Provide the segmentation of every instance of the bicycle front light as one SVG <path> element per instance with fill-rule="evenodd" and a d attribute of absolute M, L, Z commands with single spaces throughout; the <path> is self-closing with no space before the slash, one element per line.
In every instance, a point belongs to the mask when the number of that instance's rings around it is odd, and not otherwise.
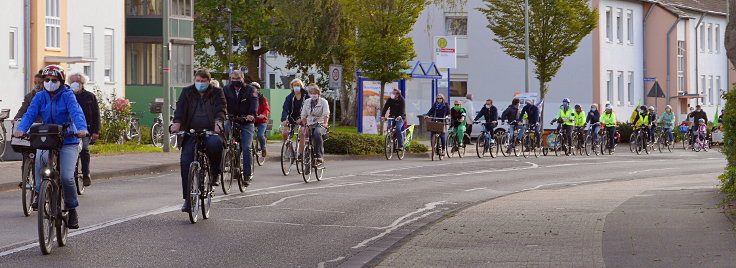
<path fill-rule="evenodd" d="M 52 176 L 51 175 L 51 170 L 49 169 L 44 169 L 43 174 L 48 177 Z"/>

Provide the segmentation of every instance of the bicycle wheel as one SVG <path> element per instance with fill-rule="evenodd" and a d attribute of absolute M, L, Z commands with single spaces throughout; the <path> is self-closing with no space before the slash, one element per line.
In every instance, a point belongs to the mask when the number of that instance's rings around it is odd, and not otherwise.
<path fill-rule="evenodd" d="M 225 195 L 229 194 L 232 187 L 232 184 L 235 178 L 233 171 L 233 167 L 232 154 L 230 148 L 223 150 L 223 156 L 221 162 L 222 162 L 221 166 L 222 174 L 215 179 L 220 179 L 220 185 L 221 183 L 222 190 Z"/>
<path fill-rule="evenodd" d="M 53 200 L 54 196 L 53 193 L 53 184 L 47 180 L 41 182 L 38 200 L 39 207 L 38 214 L 38 231 L 39 245 L 43 254 L 46 255 L 52 251 L 56 228 L 55 217 L 56 219 L 55 210 L 56 201 Z"/>
<path fill-rule="evenodd" d="M 58 247 L 63 247 L 67 244 L 68 232 L 68 212 L 63 210 L 62 209 L 62 205 L 60 201 L 64 200 L 63 196 L 63 192 L 60 188 L 56 196 L 58 197 L 54 200 L 57 200 L 55 208 L 56 214 L 55 224 L 56 230 L 56 239 Z"/>
<path fill-rule="evenodd" d="M 264 165 L 266 159 L 263 156 L 263 151 L 262 151 L 260 146 L 261 146 L 259 141 L 256 139 L 257 140 L 253 143 L 254 149 L 253 149 L 255 153 L 254 152 L 256 163 L 257 161 L 258 166 L 263 166 L 263 163 Z"/>
<path fill-rule="evenodd" d="M 445 153 L 448 158 L 452 158 L 452 154 L 454 153 L 457 148 L 455 142 L 454 143 L 455 139 L 456 141 L 454 132 L 452 132 L 447 135 L 447 139 L 446 143 L 448 147 L 451 147 L 448 150 L 446 147 Z"/>
<path fill-rule="evenodd" d="M 27 157 L 24 157 L 22 168 L 22 182 L 21 186 L 22 194 L 22 199 L 23 211 L 25 216 L 30 216 L 32 209 L 32 203 L 33 199 L 36 194 L 35 189 L 35 185 L 34 168 L 33 166 L 35 161 L 31 158 Z"/>
<path fill-rule="evenodd" d="M 311 181 L 311 175 L 313 159 L 312 153 L 312 149 L 310 144 L 305 144 L 305 146 L 304 150 L 302 154 L 302 176 L 305 183 L 307 183 Z"/>
<path fill-rule="evenodd" d="M 476 153 L 479 158 L 483 158 L 484 157 L 486 152 L 487 152 L 487 145 L 485 141 L 486 134 L 485 133 L 481 133 L 476 143 Z"/>
<path fill-rule="evenodd" d="M 160 123 L 154 123 L 151 128 L 151 140 L 153 145 L 160 148 L 163 148 L 164 144 L 163 142 L 164 132 Z"/>
<path fill-rule="evenodd" d="M 2 157 L 4 156 L 6 149 L 6 129 L 1 120 L 0 119 L 1 131 L 3 132 L 0 132 L 0 161 L 2 161 Z"/>
<path fill-rule="evenodd" d="M 313 157 L 313 161 L 315 161 L 314 165 L 313 163 L 314 174 L 317 181 L 321 181 L 322 180 L 325 167 L 324 166 L 324 161 L 323 163 L 318 165 L 316 162 L 316 158 L 315 160 Z"/>
<path fill-rule="evenodd" d="M 508 157 L 510 154 L 508 140 L 508 136 L 505 135 L 503 136 L 498 137 L 498 143 L 497 141 L 498 148 L 501 152 L 501 153 L 504 157 Z"/>
<path fill-rule="evenodd" d="M 459 140 L 461 141 L 457 141 L 458 145 L 458 150 L 457 152 L 459 157 L 462 158 L 465 156 L 467 146 L 464 144 L 464 140 Z M 465 134 L 462 136 L 464 137 L 463 139 L 467 138 L 469 141 L 470 139 L 469 135 Z"/>
<path fill-rule="evenodd" d="M 207 220 L 210 216 L 210 212 L 212 197 L 213 188 L 211 183 L 212 175 L 209 168 L 201 168 L 199 173 L 200 173 L 199 177 L 200 181 L 200 197 L 201 201 L 200 201 L 202 213 L 202 218 Z M 206 157 L 205 159 L 205 163 L 209 163 Z"/>
<path fill-rule="evenodd" d="M 702 143 L 702 149 L 705 153 L 706 152 L 708 151 L 710 144 L 709 146 L 709 141 L 707 140 L 703 140 Z"/>
<path fill-rule="evenodd" d="M 408 147 L 408 143 L 405 142 L 404 146 L 400 149 L 402 150 L 397 150 L 397 152 L 396 153 L 399 160 L 403 160 Z"/>
<path fill-rule="evenodd" d="M 82 158 L 78 157 L 75 168 L 74 175 L 74 179 L 76 187 L 77 194 L 79 195 L 83 195 L 85 191 L 85 187 L 82 180 L 81 165 L 81 159 Z"/>
<path fill-rule="evenodd" d="M 520 144 L 521 146 L 521 153 L 524 158 L 526 158 L 530 156 L 532 152 L 530 150 L 531 148 L 530 139 L 529 135 L 525 134 L 522 138 L 522 140 Z"/>
<path fill-rule="evenodd" d="M 700 152 L 702 149 L 702 144 L 699 138 L 696 138 L 695 142 L 693 144 L 693 150 L 696 152 Z"/>
<path fill-rule="evenodd" d="M 541 145 L 537 136 L 539 136 L 535 133 L 532 137 L 531 140 L 532 144 L 532 148 L 533 154 L 535 158 L 538 158 L 540 153 L 539 151 L 541 147 Z"/>
<path fill-rule="evenodd" d="M 245 192 L 247 186 L 245 182 L 245 176 L 243 175 L 242 156 L 242 149 L 237 145 L 237 149 L 233 150 L 233 154 L 232 159 L 233 165 L 232 172 L 236 179 L 238 183 L 238 188 L 241 193 Z"/>
<path fill-rule="evenodd" d="M 666 138 L 667 137 L 663 137 L 664 133 L 661 133 L 658 138 L 656 144 L 656 149 L 661 153 L 663 153 L 663 149 L 667 148 L 665 143 L 667 143 Z"/>
<path fill-rule="evenodd" d="M 285 176 L 288 176 L 290 172 L 291 168 L 295 161 L 293 153 L 293 150 L 292 145 L 290 140 L 287 140 L 282 144 L 280 161 L 281 165 L 282 174 Z"/>
<path fill-rule="evenodd" d="M 688 133 L 683 134 L 683 137 L 682 142 L 681 140 L 683 150 L 687 150 L 688 148 L 688 144 L 691 137 L 688 131 Z"/>
<path fill-rule="evenodd" d="M 431 144 L 435 145 L 433 147 L 432 145 L 430 157 L 431 155 L 431 160 L 434 161 L 436 156 L 440 154 L 440 145 L 438 145 L 439 139 L 439 135 L 435 134 L 433 134 L 431 138 Z"/>
<path fill-rule="evenodd" d="M 385 134 L 384 145 L 384 154 L 386 159 L 389 160 L 392 158 L 394 147 L 393 135 L 392 135 L 390 131 L 386 136 Z"/>
<path fill-rule="evenodd" d="M 559 156 L 560 153 L 559 153 L 562 149 L 562 142 L 561 135 L 559 134 L 556 135 L 553 147 L 552 151 L 553 150 L 555 154 L 555 156 Z"/>
<path fill-rule="evenodd" d="M 636 134 L 634 133 L 633 132 L 630 136 L 629 143 L 629 147 L 631 152 L 634 153 L 636 152 L 636 149 L 638 145 L 638 138 Z"/>
<path fill-rule="evenodd" d="M 200 196 L 201 194 L 199 184 L 200 180 L 200 165 L 196 162 L 192 162 L 189 167 L 188 180 L 189 184 L 188 199 L 190 207 L 188 213 L 190 221 L 193 224 L 198 221 L 200 205 Z"/>
<path fill-rule="evenodd" d="M 670 152 L 671 154 L 673 145 L 674 144 L 670 143 L 670 141 L 668 139 L 665 139 L 666 149 L 667 147 L 668 152 Z"/>
<path fill-rule="evenodd" d="M 518 157 L 520 152 L 521 142 L 515 135 L 510 142 L 510 143 L 514 143 L 512 145 L 512 149 L 514 156 Z"/>
<path fill-rule="evenodd" d="M 175 134 L 169 134 L 169 140 L 170 148 L 174 149 L 175 148 L 177 147 L 177 142 L 178 136 Z"/>
<path fill-rule="evenodd" d="M 592 136 L 588 136 L 586 135 L 584 144 L 582 148 L 586 156 L 590 156 L 593 145 Z"/>

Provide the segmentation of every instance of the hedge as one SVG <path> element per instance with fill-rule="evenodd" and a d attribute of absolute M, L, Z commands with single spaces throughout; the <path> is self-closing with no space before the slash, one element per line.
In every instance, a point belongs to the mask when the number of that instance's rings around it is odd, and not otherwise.
<path fill-rule="evenodd" d="M 331 154 L 350 155 L 364 155 L 383 154 L 383 149 L 385 136 L 370 134 L 363 134 L 340 132 L 331 132 L 329 138 L 324 143 L 325 153 Z M 414 141 L 407 147 L 407 151 L 411 153 L 418 153 L 427 152 L 428 148 L 424 145 Z"/>
<path fill-rule="evenodd" d="M 736 196 L 736 117 L 736 90 L 732 90 L 723 95 L 726 102 L 724 109 L 723 125 L 724 129 L 724 143 L 721 150 L 726 157 L 728 163 L 724 173 L 719 177 L 722 183 L 721 190 L 729 194 L 732 199 Z"/>

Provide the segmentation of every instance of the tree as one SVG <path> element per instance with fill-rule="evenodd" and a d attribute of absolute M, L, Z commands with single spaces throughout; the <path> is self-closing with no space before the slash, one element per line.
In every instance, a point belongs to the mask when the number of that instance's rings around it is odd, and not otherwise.
<path fill-rule="evenodd" d="M 736 112 L 736 92 L 732 89 L 723 96 L 726 101 L 724 109 L 724 117 L 723 121 L 724 133 L 724 143 L 722 149 L 723 154 L 726 155 L 728 165 L 724 173 L 720 177 L 723 184 L 721 187 L 722 191 L 729 193 L 729 197 L 733 199 L 736 198 L 736 118 L 733 117 Z M 728 12 L 729 16 L 729 20 L 725 32 L 726 38 L 725 38 L 727 54 L 729 60 L 731 64 L 736 65 L 736 3 L 732 0 L 728 0 L 729 8 Z M 734 85 L 730 85 L 729 88 L 734 88 Z"/>
<path fill-rule="evenodd" d="M 358 36 L 355 47 L 358 60 L 358 65 L 364 75 L 372 79 L 380 81 L 381 85 L 380 94 L 380 107 L 384 106 L 384 101 L 385 84 L 408 76 L 402 71 L 411 67 L 407 63 L 416 57 L 413 47 L 413 40 L 407 36 L 412 29 L 420 13 L 430 2 L 426 0 L 372 0 L 352 1 L 344 0 L 345 4 L 349 9 L 352 17 L 355 21 Z M 379 128 L 383 128 L 382 121 Z"/>
<path fill-rule="evenodd" d="M 597 27 L 598 16 L 597 10 L 591 10 L 587 0 L 528 0 L 529 8 L 529 58 L 535 66 L 534 71 L 539 82 L 541 96 L 542 100 L 548 91 L 547 84 L 554 78 L 561 67 L 565 58 L 571 55 L 576 51 L 581 40 Z M 486 7 L 477 9 L 485 14 L 489 22 L 488 28 L 495 34 L 494 41 L 500 44 L 505 53 L 517 59 L 525 59 L 525 51 L 524 0 L 484 0 Z"/>
<path fill-rule="evenodd" d="M 260 42 L 275 32 L 273 1 L 265 0 L 197 0 L 195 4 L 195 21 L 194 25 L 195 49 L 195 57 L 198 63 L 203 67 L 214 70 L 225 70 L 228 66 L 228 55 L 230 42 L 226 41 L 228 34 L 228 14 L 222 11 L 226 8 L 232 9 L 232 40 L 240 40 L 238 44 L 233 44 L 232 61 L 235 66 L 247 66 L 246 81 L 260 82 L 260 56 L 268 52 L 267 44 Z"/>

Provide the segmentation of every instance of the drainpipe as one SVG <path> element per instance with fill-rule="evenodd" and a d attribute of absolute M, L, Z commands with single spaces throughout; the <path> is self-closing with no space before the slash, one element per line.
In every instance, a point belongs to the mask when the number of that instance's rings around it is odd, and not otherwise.
<path fill-rule="evenodd" d="M 646 98 L 646 83 L 643 78 L 647 76 L 647 71 L 646 73 L 647 68 L 646 61 L 646 22 L 653 9 L 656 4 L 652 3 L 649 7 L 647 12 L 643 19 L 642 36 L 642 49 L 643 55 L 642 60 L 643 64 L 642 85 L 644 101 Z"/>
<path fill-rule="evenodd" d="M 699 76 L 699 36 L 698 30 L 699 32 L 700 26 L 705 16 L 704 12 L 700 17 L 695 27 L 695 40 L 696 38 L 695 45 L 695 68 L 696 92 L 694 93 L 698 94 L 700 93 L 700 89 L 699 87 L 700 83 Z"/>
<path fill-rule="evenodd" d="M 24 47 L 24 70 L 25 74 L 24 89 L 23 88 L 24 95 L 31 89 L 30 82 L 34 74 L 31 70 L 31 61 L 30 57 L 31 53 L 30 48 L 30 43 L 31 33 L 30 29 L 31 25 L 30 6 L 30 0 L 24 0 L 24 17 L 23 21 Z"/>
<path fill-rule="evenodd" d="M 666 101 L 666 103 L 669 104 L 671 75 L 671 66 L 670 61 L 671 63 L 670 40 L 670 36 L 672 31 L 676 28 L 678 24 L 682 19 L 682 17 L 678 16 L 676 21 L 673 24 L 667 33 L 666 49 L 667 57 L 667 75 L 666 80 L 667 84 L 666 97 L 665 95 Z M 658 95 L 655 99 L 656 111 L 660 111 L 658 109 Z"/>

